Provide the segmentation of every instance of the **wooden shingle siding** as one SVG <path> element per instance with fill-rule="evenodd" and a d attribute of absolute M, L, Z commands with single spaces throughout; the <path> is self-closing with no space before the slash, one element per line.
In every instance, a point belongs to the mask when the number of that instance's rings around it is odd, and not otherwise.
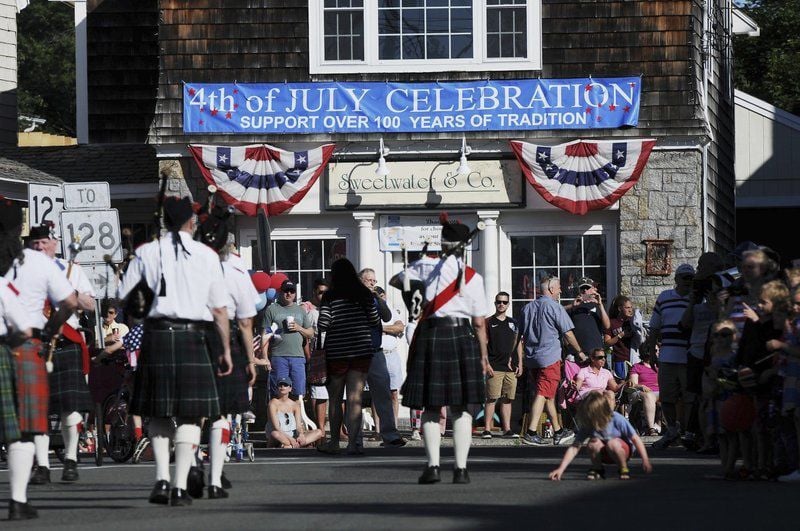
<path fill-rule="evenodd" d="M 15 0 L 0 0 L 0 145 L 16 146 L 17 142 L 17 47 L 16 4 Z"/>

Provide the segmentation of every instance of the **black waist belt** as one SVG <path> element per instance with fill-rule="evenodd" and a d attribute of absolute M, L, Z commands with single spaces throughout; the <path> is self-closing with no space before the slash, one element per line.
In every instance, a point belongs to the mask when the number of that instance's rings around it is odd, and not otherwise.
<path fill-rule="evenodd" d="M 451 327 L 470 326 L 470 319 L 465 318 L 449 317 L 429 317 L 424 320 L 430 328 L 445 327 Z"/>
<path fill-rule="evenodd" d="M 173 330 L 204 331 L 208 330 L 208 324 L 203 321 L 177 320 L 168 319 L 147 319 L 145 322 L 145 327 L 154 330 Z"/>

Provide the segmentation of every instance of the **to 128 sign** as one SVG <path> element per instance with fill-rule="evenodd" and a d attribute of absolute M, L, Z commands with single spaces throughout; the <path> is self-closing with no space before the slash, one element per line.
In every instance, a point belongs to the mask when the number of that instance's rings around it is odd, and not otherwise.
<path fill-rule="evenodd" d="M 99 263 L 104 262 L 107 255 L 112 261 L 117 263 L 122 261 L 123 255 L 118 211 L 114 209 L 99 210 L 65 211 L 61 212 L 61 224 L 62 238 L 65 250 L 70 243 L 77 240 L 81 245 L 81 251 L 76 258 L 79 263 Z"/>

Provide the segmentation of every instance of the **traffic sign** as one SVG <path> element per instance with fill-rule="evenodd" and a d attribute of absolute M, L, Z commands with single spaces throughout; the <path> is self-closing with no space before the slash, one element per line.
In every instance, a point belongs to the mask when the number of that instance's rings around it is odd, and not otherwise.
<path fill-rule="evenodd" d="M 28 186 L 28 227 L 34 227 L 50 221 L 54 226 L 54 230 L 56 234 L 60 234 L 60 214 L 64 208 L 64 197 L 61 185 L 39 184 L 30 183 Z"/>
<path fill-rule="evenodd" d="M 63 183 L 64 210 L 94 210 L 107 209 L 111 207 L 110 196 L 110 191 L 108 182 L 87 182 L 83 183 Z"/>
<path fill-rule="evenodd" d="M 118 210 L 114 209 L 104 209 L 102 210 L 86 210 L 70 211 L 66 210 L 61 213 L 62 240 L 65 248 L 77 238 L 81 245 L 81 251 L 78 255 L 77 260 L 82 263 L 104 263 L 107 255 L 115 264 L 123 261 L 123 252 Z"/>
<path fill-rule="evenodd" d="M 118 282 L 115 272 L 111 265 L 104 263 L 95 263 L 93 264 L 84 264 L 83 269 L 93 286 L 97 298 L 114 298 L 116 294 Z"/>

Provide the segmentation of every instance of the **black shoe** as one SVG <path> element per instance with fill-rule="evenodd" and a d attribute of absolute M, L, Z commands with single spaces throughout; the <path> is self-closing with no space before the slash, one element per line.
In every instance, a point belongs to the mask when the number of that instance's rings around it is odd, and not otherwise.
<path fill-rule="evenodd" d="M 29 481 L 29 484 L 36 485 L 50 484 L 50 472 L 49 468 L 36 465 Z"/>
<path fill-rule="evenodd" d="M 223 488 L 214 486 L 213 485 L 208 487 L 208 499 L 217 499 L 228 498 L 229 495 Z"/>
<path fill-rule="evenodd" d="M 24 520 L 38 518 L 38 513 L 36 509 L 31 506 L 29 502 L 25 503 L 9 500 L 9 511 L 8 520 Z"/>
<path fill-rule="evenodd" d="M 223 489 L 227 490 L 232 488 L 232 484 L 231 483 L 227 478 L 224 472 L 221 475 L 221 484 Z"/>
<path fill-rule="evenodd" d="M 453 483 L 456 484 L 469 484 L 470 480 L 468 472 L 466 468 L 454 468 Z"/>
<path fill-rule="evenodd" d="M 190 470 L 187 479 L 187 488 L 186 490 L 191 497 L 197 499 L 202 498 L 205 487 L 205 477 L 203 471 L 200 467 L 194 466 L 190 468 Z"/>
<path fill-rule="evenodd" d="M 399 448 L 404 447 L 407 443 L 408 442 L 404 439 L 405 438 L 399 437 L 383 444 L 384 447 L 395 448 Z"/>
<path fill-rule="evenodd" d="M 155 504 L 167 505 L 169 503 L 170 487 L 170 483 L 164 480 L 161 480 L 156 482 L 155 486 L 153 488 L 149 497 L 149 502 Z"/>
<path fill-rule="evenodd" d="M 440 474 L 440 470 L 439 466 L 432 466 L 434 467 L 427 466 L 422 475 L 419 477 L 418 482 L 420 484 L 428 484 L 437 483 L 441 481 Z"/>
<path fill-rule="evenodd" d="M 66 482 L 73 482 L 79 480 L 79 475 L 77 469 L 77 462 L 73 460 L 67 459 L 64 464 L 64 467 L 62 473 L 61 481 Z"/>
<path fill-rule="evenodd" d="M 182 489 L 176 488 L 172 488 L 170 495 L 170 506 L 188 506 L 192 504 L 192 500 L 187 491 Z"/>

